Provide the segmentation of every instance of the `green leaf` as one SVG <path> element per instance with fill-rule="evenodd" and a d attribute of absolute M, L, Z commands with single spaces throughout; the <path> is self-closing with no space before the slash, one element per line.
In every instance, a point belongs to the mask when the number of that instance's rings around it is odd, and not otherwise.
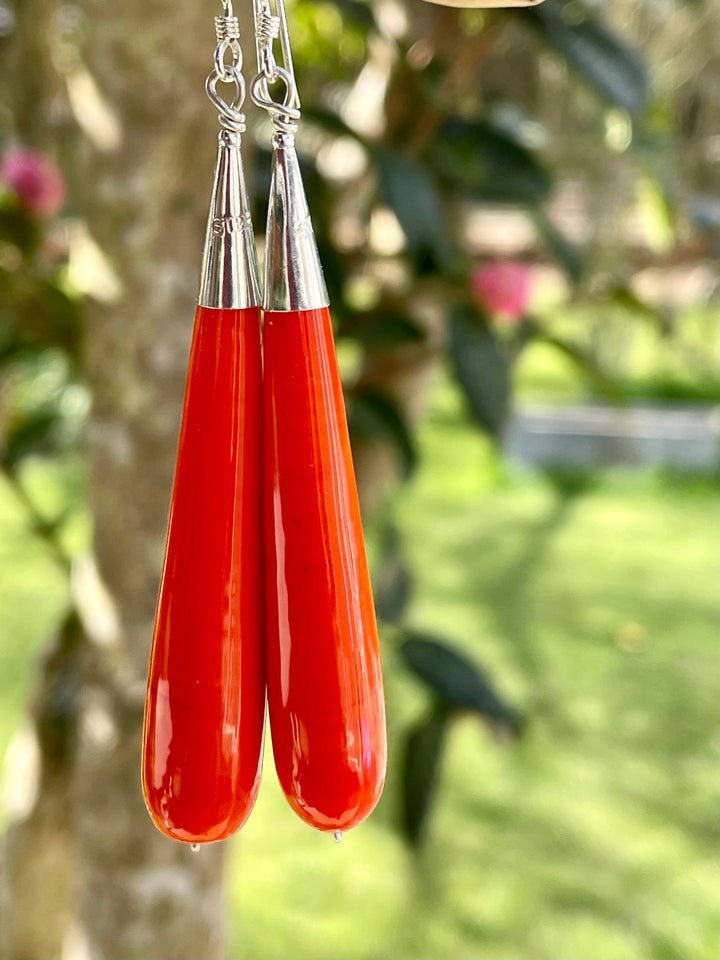
<path fill-rule="evenodd" d="M 73 608 L 66 615 L 59 632 L 44 660 L 43 669 L 43 695 L 39 700 L 36 720 L 38 735 L 46 762 L 56 769 L 62 769 L 69 761 L 75 740 L 76 724 L 80 713 L 83 646 L 85 642 L 85 634 L 78 614 Z"/>
<path fill-rule="evenodd" d="M 573 285 L 577 285 L 582 278 L 584 267 L 582 256 L 578 249 L 548 218 L 542 210 L 535 209 L 532 214 L 539 236 L 549 253 L 560 265 Z"/>
<path fill-rule="evenodd" d="M 553 346 L 571 360 L 587 378 L 597 392 L 611 402 L 617 402 L 622 400 L 622 390 L 613 380 L 609 374 L 601 367 L 596 358 L 586 347 L 571 340 L 567 340 L 557 335 L 550 333 L 531 321 L 537 332 L 538 338 Z"/>
<path fill-rule="evenodd" d="M 81 308 L 78 302 L 72 299 L 51 280 L 38 282 L 35 293 L 43 314 L 49 326 L 46 343 L 60 347 L 72 356 L 76 356 L 80 346 L 83 329 Z"/>
<path fill-rule="evenodd" d="M 18 334 L 17 330 L 14 325 L 7 323 L 3 323 L 0 317 L 0 367 L 12 362 L 21 357 L 26 352 L 26 348 Z"/>
<path fill-rule="evenodd" d="M 402 825 L 404 834 L 412 846 L 418 847 L 423 839 L 429 813 L 437 791 L 442 755 L 445 746 L 449 715 L 439 704 L 430 716 L 419 723 L 409 734 L 405 745 L 402 784 Z"/>
<path fill-rule="evenodd" d="M 346 269 L 342 256 L 323 229 L 324 223 L 316 214 L 315 224 L 316 228 L 316 240 L 321 264 L 329 298 L 330 304 L 341 304 L 343 300 L 343 283 Z"/>
<path fill-rule="evenodd" d="M 341 319 L 338 335 L 356 339 L 366 346 L 375 349 L 424 342 L 426 332 L 410 318 L 400 315 L 346 314 Z"/>
<path fill-rule="evenodd" d="M 416 467 L 418 458 L 415 442 L 407 423 L 395 404 L 388 396 L 378 391 L 365 388 L 348 391 L 347 397 L 349 429 L 352 437 L 382 439 L 394 445 L 400 454 L 405 476 L 409 476 Z"/>
<path fill-rule="evenodd" d="M 55 439 L 56 429 L 60 418 L 58 412 L 54 410 L 44 410 L 13 419 L 6 428 L 2 443 L 3 448 L 2 457 L 4 464 L 13 469 L 19 461 L 30 454 L 52 452 L 56 446 Z"/>
<path fill-rule="evenodd" d="M 385 200 L 394 212 L 406 237 L 410 249 L 415 251 L 432 250 L 438 258 L 444 259 L 448 256 L 449 242 L 446 215 L 434 179 L 422 163 L 389 148 L 384 148 L 377 154 L 381 191 Z"/>
<path fill-rule="evenodd" d="M 508 131 L 491 122 L 473 122 L 452 118 L 443 124 L 428 150 L 428 158 L 443 183 L 471 199 L 493 202 L 503 202 L 519 204 L 538 203 L 547 197 L 552 185 L 552 179 L 529 150 L 510 135 Z"/>
<path fill-rule="evenodd" d="M 412 592 L 412 576 L 403 554 L 400 533 L 394 525 L 388 525 L 383 535 L 382 556 L 378 571 L 373 579 L 373 591 L 377 616 L 386 623 L 395 623 L 401 619 L 408 605 Z"/>
<path fill-rule="evenodd" d="M 609 293 L 609 300 L 613 303 L 631 312 L 654 322 L 658 322 L 660 312 L 643 301 L 625 284 L 617 284 Z"/>
<path fill-rule="evenodd" d="M 408 639 L 401 645 L 400 652 L 407 665 L 429 686 L 440 701 L 450 708 L 477 713 L 494 727 L 516 737 L 522 730 L 523 722 L 520 714 L 503 701 L 484 672 L 463 655 L 434 636 L 416 632 L 407 632 Z"/>
<path fill-rule="evenodd" d="M 650 94 L 650 83 L 647 69 L 641 56 L 596 18 L 581 4 L 574 0 L 549 0 L 536 9 L 525 11 L 524 19 L 534 26 L 546 42 L 557 50 L 586 82 L 606 100 L 636 116 L 646 105 Z"/>
<path fill-rule="evenodd" d="M 497 439 L 501 436 L 508 416 L 510 396 L 510 375 L 508 359 L 491 330 L 468 308 L 457 311 L 451 320 L 449 350 L 457 379 L 468 401 L 471 412 L 481 427 Z"/>
<path fill-rule="evenodd" d="M 0 272 L 0 301 L 7 292 L 6 299 L 10 308 L 0 316 L 0 352 L 4 352 L 6 345 L 13 342 L 13 353 L 35 353 L 48 347 L 57 347 L 72 358 L 77 358 L 83 332 L 82 309 L 79 302 L 71 298 L 59 288 L 55 279 L 42 277 L 23 272 L 13 285 L 12 274 L 8 279 Z"/>
<path fill-rule="evenodd" d="M 348 125 L 336 112 L 316 104 L 308 104 L 307 106 L 303 105 L 303 119 L 315 123 L 328 133 L 338 136 L 345 136 L 353 139 L 367 149 L 371 146 L 365 138 L 353 128 Z"/>
<path fill-rule="evenodd" d="M 323 129 L 326 133 L 330 133 L 337 137 L 350 137 L 367 150 L 371 150 L 372 146 L 364 136 L 352 127 L 348 126 L 340 115 L 326 107 L 322 107 L 315 103 L 309 103 L 306 107 L 303 103 L 303 119 L 316 124 Z"/>
<path fill-rule="evenodd" d="M 341 14 L 344 22 L 353 23 L 367 31 L 375 29 L 377 25 L 372 6 L 359 0 L 331 0 L 332 4 L 337 7 Z"/>
<path fill-rule="evenodd" d="M 0 234 L 4 241 L 14 244 L 20 251 L 24 258 L 28 259 L 38 251 L 42 238 L 42 230 L 38 221 L 31 218 L 23 208 L 17 196 L 11 191 L 4 192 L 4 186 L 0 183 Z"/>

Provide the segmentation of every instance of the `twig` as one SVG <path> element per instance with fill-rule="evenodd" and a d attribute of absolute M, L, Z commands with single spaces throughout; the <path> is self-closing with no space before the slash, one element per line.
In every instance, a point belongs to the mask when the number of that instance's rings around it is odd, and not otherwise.
<path fill-rule="evenodd" d="M 28 518 L 31 531 L 46 543 L 59 566 L 69 575 L 71 570 L 71 562 L 64 550 L 57 536 L 57 525 L 47 521 L 38 510 L 22 484 L 17 474 L 10 464 L 0 458 L 0 471 L 12 488 L 16 496 L 20 501 Z"/>

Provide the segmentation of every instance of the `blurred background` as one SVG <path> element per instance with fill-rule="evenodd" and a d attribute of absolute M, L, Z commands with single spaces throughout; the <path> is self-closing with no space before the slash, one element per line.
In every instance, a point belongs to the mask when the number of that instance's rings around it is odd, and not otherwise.
<path fill-rule="evenodd" d="M 0 955 L 14 960 L 156 958 L 435 958 L 685 960 L 718 957 L 717 784 L 718 255 L 720 251 L 720 6 L 712 0 L 551 0 L 532 10 L 453 10 L 413 0 L 294 0 L 288 11 L 303 112 L 298 146 L 333 310 L 381 630 L 390 740 L 388 788 L 375 815 L 337 846 L 293 817 L 276 783 L 269 746 L 261 797 L 247 825 L 231 843 L 194 853 L 154 831 L 138 785 L 142 703 L 218 124 L 202 89 L 214 50 L 213 0 L 0 0 L 0 754 L 3 758 Z M 250 105 L 245 155 L 261 249 L 269 170 L 269 123 Z M 242 0 L 246 78 L 253 75 L 250 2 Z"/>

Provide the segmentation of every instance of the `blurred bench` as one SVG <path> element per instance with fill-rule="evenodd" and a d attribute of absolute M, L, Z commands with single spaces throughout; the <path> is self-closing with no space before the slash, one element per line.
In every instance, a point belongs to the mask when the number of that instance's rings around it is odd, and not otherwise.
<path fill-rule="evenodd" d="M 687 407 L 645 407 L 574 406 L 562 407 L 538 406 L 521 409 L 514 414 L 506 438 L 506 450 L 512 458 L 531 465 L 551 467 L 595 467 L 617 464 L 637 466 L 664 465 L 684 470 L 701 472 L 716 469 L 720 463 L 720 408 L 694 405 Z"/>

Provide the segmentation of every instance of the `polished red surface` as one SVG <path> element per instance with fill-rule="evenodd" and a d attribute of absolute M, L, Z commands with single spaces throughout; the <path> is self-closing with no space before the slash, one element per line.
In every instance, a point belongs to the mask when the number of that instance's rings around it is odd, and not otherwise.
<path fill-rule="evenodd" d="M 386 763 L 386 734 L 382 680 L 375 618 L 341 387 L 335 355 L 329 311 L 325 309 L 296 312 L 266 312 L 264 329 L 265 557 L 266 633 L 269 705 L 274 757 L 280 783 L 291 805 L 304 821 L 324 831 L 344 830 L 359 823 L 372 811 L 382 792 Z"/>
<path fill-rule="evenodd" d="M 220 841 L 235 832 L 248 817 L 259 787 L 265 696 L 262 640 L 261 513 L 261 353 L 259 310 L 222 310 L 198 307 L 188 376 L 163 571 L 156 614 L 145 715 L 143 785 L 147 807 L 158 828 L 175 839 L 192 842 Z"/>

